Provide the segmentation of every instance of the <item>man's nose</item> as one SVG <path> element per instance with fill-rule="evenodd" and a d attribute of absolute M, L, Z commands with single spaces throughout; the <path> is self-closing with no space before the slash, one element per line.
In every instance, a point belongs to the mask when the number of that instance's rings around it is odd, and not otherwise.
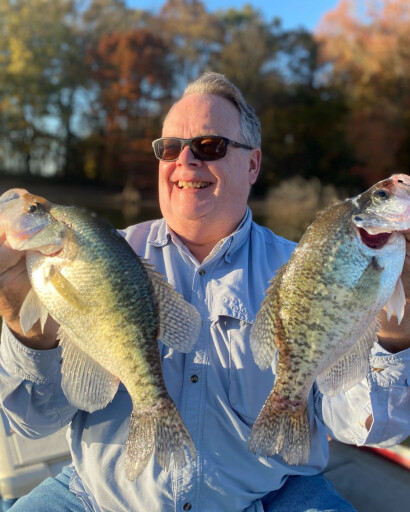
<path fill-rule="evenodd" d="M 201 161 L 195 157 L 195 156 L 189 146 L 190 145 L 185 145 L 182 150 L 177 160 L 177 164 L 182 165 L 198 167 L 201 165 Z"/>

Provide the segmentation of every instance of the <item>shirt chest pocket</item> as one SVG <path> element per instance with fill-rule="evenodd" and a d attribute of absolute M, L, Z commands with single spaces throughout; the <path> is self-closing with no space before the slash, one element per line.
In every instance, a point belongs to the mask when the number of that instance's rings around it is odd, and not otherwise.
<path fill-rule="evenodd" d="M 272 367 L 263 372 L 255 363 L 250 345 L 250 335 L 252 324 L 246 321 L 230 316 L 224 316 L 219 319 L 225 324 L 227 339 L 229 346 L 229 401 L 233 409 L 236 413 L 248 426 L 252 426 L 260 411 L 273 386 L 274 378 Z"/>

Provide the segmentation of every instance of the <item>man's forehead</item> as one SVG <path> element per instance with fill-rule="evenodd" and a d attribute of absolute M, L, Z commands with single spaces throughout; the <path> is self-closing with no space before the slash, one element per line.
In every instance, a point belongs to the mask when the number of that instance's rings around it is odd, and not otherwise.
<path fill-rule="evenodd" d="M 229 127 L 232 131 L 232 127 L 239 127 L 240 123 L 240 115 L 238 109 L 228 100 L 220 96 L 208 94 L 192 94 L 182 98 L 173 105 L 164 121 L 164 130 L 170 129 L 174 126 L 189 126 L 198 129 L 205 130 L 204 134 L 208 129 L 208 133 Z"/>

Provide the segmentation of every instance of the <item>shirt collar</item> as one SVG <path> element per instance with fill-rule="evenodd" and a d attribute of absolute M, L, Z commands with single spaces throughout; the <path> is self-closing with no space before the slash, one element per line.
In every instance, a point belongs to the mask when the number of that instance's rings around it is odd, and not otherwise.
<path fill-rule="evenodd" d="M 230 264 L 232 256 L 236 250 L 240 248 L 247 238 L 251 227 L 252 219 L 252 214 L 249 207 L 247 207 L 246 212 L 237 229 L 231 234 L 219 241 L 208 256 L 203 261 L 202 265 L 214 258 L 218 254 L 224 257 L 226 262 Z M 176 246 L 180 247 L 184 245 L 178 237 L 169 227 L 164 219 L 161 219 L 158 231 L 154 232 L 152 230 L 148 238 L 148 243 L 156 247 L 163 247 L 173 242 Z"/>
<path fill-rule="evenodd" d="M 170 230 L 164 219 L 161 219 L 158 230 L 151 230 L 148 237 L 147 242 L 151 245 L 158 247 L 163 247 L 168 244 L 171 240 L 172 235 Z"/>

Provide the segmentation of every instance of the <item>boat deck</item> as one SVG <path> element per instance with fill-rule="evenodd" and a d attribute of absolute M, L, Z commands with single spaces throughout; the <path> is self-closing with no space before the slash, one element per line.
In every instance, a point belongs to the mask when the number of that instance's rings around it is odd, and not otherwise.
<path fill-rule="evenodd" d="M 388 459 L 377 452 L 366 448 L 359 448 L 334 441 L 330 441 L 330 460 L 324 475 L 332 482 L 339 493 L 343 496 L 356 508 L 357 512 L 410 512 L 410 470 L 403 465 Z"/>

